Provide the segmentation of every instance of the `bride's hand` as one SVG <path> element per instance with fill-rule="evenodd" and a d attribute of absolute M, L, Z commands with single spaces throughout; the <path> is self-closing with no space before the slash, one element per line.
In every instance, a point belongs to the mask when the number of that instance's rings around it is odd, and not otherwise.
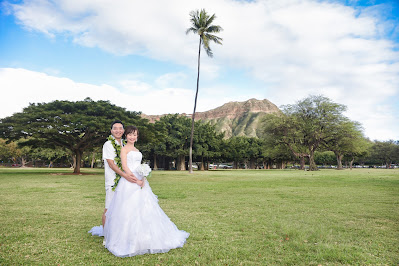
<path fill-rule="evenodd" d="M 132 183 L 137 183 L 138 179 L 135 177 L 133 173 L 127 174 L 129 173 L 124 173 L 124 176 L 123 177 L 128 181 Z"/>

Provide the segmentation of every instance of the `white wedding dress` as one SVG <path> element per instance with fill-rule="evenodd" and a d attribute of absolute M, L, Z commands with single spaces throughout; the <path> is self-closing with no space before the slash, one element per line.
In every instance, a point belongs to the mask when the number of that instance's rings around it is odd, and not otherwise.
<path fill-rule="evenodd" d="M 143 188 L 134 183 L 130 183 L 126 179 L 121 178 L 110 206 L 106 214 L 106 222 L 104 228 L 105 247 L 116 256 L 121 257 L 133 256 L 148 253 L 163 253 L 175 248 L 183 247 L 190 234 L 178 229 L 175 225 L 159 206 L 157 197 L 152 191 L 147 180 Z M 142 180 L 143 177 L 135 170 L 141 164 L 142 156 L 141 152 L 137 151 L 132 151 L 127 154 L 127 164 L 130 169 L 138 179 Z"/>

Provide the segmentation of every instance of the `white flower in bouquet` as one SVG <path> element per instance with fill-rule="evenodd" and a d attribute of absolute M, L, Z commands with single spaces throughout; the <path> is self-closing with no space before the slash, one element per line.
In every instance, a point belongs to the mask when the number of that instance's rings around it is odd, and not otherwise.
<path fill-rule="evenodd" d="M 152 170 L 151 169 L 148 164 L 144 164 L 144 163 L 140 165 L 136 168 L 137 173 L 145 177 L 149 177 L 151 173 Z"/>

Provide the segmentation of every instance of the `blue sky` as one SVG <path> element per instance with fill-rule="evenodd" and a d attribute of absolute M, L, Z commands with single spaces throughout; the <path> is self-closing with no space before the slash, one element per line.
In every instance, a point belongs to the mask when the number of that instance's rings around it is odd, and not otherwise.
<path fill-rule="evenodd" d="M 196 68 L 198 36 L 185 34 L 185 29 L 189 27 L 189 11 L 203 7 L 210 13 L 217 13 L 215 23 L 225 28 L 219 35 L 224 39 L 222 46 L 211 44 L 215 58 L 208 58 L 202 52 L 200 87 L 197 111 L 205 111 L 219 106 L 229 101 L 244 101 L 251 98 L 268 99 L 278 106 L 293 103 L 311 94 L 322 94 L 348 107 L 347 116 L 363 124 L 367 138 L 383 140 L 399 138 L 399 1 L 393 0 L 371 1 L 334 1 L 290 0 L 273 1 L 195 0 L 181 2 L 177 0 L 163 1 L 150 0 L 145 2 L 132 0 L 110 1 L 70 0 L 50 1 L 46 0 L 14 1 L 1 1 L 0 28 L 0 88 L 7 96 L 0 99 L 0 118 L 20 111 L 31 102 L 48 102 L 54 100 L 81 100 L 87 97 L 97 100 L 108 100 L 129 110 L 140 111 L 147 114 L 192 113 L 196 81 Z"/>

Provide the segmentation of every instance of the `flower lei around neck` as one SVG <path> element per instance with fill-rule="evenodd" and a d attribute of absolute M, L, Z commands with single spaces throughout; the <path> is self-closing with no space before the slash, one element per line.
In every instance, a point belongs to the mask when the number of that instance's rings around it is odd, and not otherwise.
<path fill-rule="evenodd" d="M 114 159 L 115 162 L 118 167 L 118 168 L 122 170 L 122 166 L 121 159 L 120 155 L 122 146 L 126 144 L 126 140 L 121 139 L 121 145 L 119 145 L 116 143 L 116 139 L 111 135 L 106 139 L 112 142 L 111 143 L 113 147 L 115 150 L 116 156 Z M 114 180 L 114 186 L 113 184 L 112 189 L 114 192 L 120 180 L 121 176 L 117 173 L 115 173 L 116 176 Z"/>

